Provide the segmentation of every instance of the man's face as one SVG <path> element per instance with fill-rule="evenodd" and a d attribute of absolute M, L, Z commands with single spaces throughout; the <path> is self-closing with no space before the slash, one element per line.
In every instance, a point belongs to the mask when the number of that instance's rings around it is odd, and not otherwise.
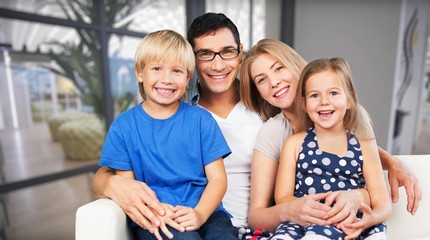
<path fill-rule="evenodd" d="M 226 60 L 222 59 L 220 55 L 215 55 L 214 59 L 210 61 L 196 61 L 196 69 L 200 82 L 202 88 L 206 89 L 215 94 L 220 94 L 226 92 L 232 87 L 234 82 L 237 77 L 239 70 L 239 66 L 242 60 L 242 44 L 238 46 L 231 31 L 227 28 L 222 28 L 201 36 L 194 39 L 195 44 L 194 51 L 195 52 L 207 51 L 218 52 L 228 49 L 237 49 L 239 48 L 240 52 L 238 56 L 232 59 Z"/>

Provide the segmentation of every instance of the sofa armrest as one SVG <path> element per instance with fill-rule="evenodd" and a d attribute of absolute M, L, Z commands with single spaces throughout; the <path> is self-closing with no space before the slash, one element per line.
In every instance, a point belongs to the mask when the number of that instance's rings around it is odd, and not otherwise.
<path fill-rule="evenodd" d="M 122 209 L 113 201 L 109 199 L 98 199 L 82 206 L 77 209 L 76 215 L 75 238 L 77 240 L 94 240 L 98 239 L 109 240 L 132 240 L 132 235 L 127 225 L 126 216 Z"/>
<path fill-rule="evenodd" d="M 398 157 L 414 174 L 418 178 L 423 197 L 420 203 L 417 213 L 414 215 L 409 214 L 406 209 L 407 203 L 407 197 L 404 188 L 399 189 L 399 201 L 395 204 L 393 204 L 393 210 L 392 215 L 387 222 L 388 228 L 388 239 L 393 240 L 423 240 L 425 239 L 430 240 L 430 229 L 429 225 L 430 219 L 430 172 L 429 174 L 430 166 L 430 155 L 399 155 Z"/>

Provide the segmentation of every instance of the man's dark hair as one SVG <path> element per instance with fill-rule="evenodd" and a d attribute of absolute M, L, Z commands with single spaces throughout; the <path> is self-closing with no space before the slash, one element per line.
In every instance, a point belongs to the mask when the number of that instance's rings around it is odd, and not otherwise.
<path fill-rule="evenodd" d="M 210 12 L 202 15 L 194 19 L 188 30 L 187 35 L 187 39 L 194 49 L 195 45 L 194 39 L 210 32 L 212 32 L 222 28 L 227 28 L 231 31 L 238 46 L 240 45 L 240 39 L 239 32 L 235 24 L 227 17 L 221 13 L 214 13 Z"/>

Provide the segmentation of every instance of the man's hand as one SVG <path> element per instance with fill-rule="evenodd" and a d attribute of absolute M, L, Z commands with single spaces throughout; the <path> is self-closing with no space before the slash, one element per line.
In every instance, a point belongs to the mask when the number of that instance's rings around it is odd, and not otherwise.
<path fill-rule="evenodd" d="M 165 210 L 160 204 L 156 195 L 145 183 L 116 175 L 114 175 L 109 177 L 104 193 L 119 205 L 128 216 L 141 227 L 153 233 L 155 229 L 154 228 L 159 227 L 161 223 L 160 221 L 154 213 L 163 216 L 165 215 Z"/>
<path fill-rule="evenodd" d="M 420 202 L 422 198 L 422 193 L 420 189 L 418 180 L 415 176 L 400 160 L 396 158 L 396 160 L 391 162 L 391 163 L 388 167 L 388 178 L 390 186 L 391 192 L 392 202 L 395 203 L 398 201 L 399 195 L 398 188 L 404 186 L 407 196 L 407 211 L 414 215 L 418 209 Z"/>

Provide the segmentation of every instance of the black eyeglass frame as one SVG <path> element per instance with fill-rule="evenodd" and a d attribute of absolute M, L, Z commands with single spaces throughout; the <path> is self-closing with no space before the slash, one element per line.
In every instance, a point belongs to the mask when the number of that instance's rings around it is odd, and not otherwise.
<path fill-rule="evenodd" d="M 221 59 L 225 60 L 229 60 L 234 59 L 239 56 L 240 52 L 240 49 L 238 48 L 229 48 L 216 52 L 208 50 L 204 50 L 195 52 L 195 56 L 197 61 L 202 62 L 209 62 L 215 59 L 216 55 L 219 55 Z M 232 50 L 237 51 L 237 53 L 234 57 L 230 57 L 226 58 L 222 56 L 222 53 L 226 51 L 234 51 Z M 198 57 L 199 53 L 212 53 L 213 55 L 211 59 L 199 59 Z"/>

